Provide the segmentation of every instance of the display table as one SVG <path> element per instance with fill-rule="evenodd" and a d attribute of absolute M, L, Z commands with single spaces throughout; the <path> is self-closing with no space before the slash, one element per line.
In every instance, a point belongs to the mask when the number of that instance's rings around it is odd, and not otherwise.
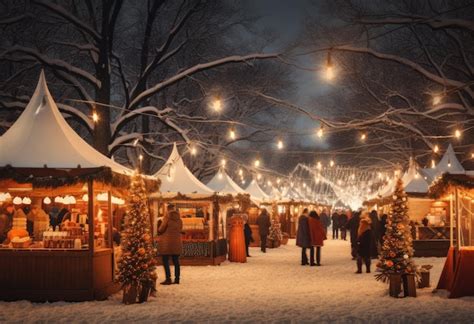
<path fill-rule="evenodd" d="M 0 264 L 2 265 L 0 273 L 0 300 L 12 300 L 27 299 L 33 301 L 83 301 L 96 299 L 100 300 L 119 290 L 119 285 L 114 283 L 112 270 L 113 254 L 111 249 L 104 249 L 96 250 L 91 257 L 91 251 L 87 250 L 59 249 L 14 249 L 6 248 L 0 250 Z"/>
<path fill-rule="evenodd" d="M 220 239 L 216 241 L 189 241 L 183 240 L 183 253 L 180 257 L 180 265 L 219 265 L 226 260 L 227 250 L 227 239 Z M 158 264 L 162 264 L 162 259 L 159 255 L 157 259 Z M 159 245 L 159 239 L 154 241 Z"/>
<path fill-rule="evenodd" d="M 474 247 L 464 247 L 457 251 L 452 246 L 449 250 L 447 258 L 436 289 L 447 289 L 450 293 L 448 298 L 457 298 L 465 296 L 474 296 L 474 279 L 473 275 L 474 271 Z"/>

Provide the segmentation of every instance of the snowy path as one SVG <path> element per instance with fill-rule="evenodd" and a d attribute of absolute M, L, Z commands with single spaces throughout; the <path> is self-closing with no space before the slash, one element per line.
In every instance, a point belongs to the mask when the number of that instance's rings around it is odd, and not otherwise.
<path fill-rule="evenodd" d="M 472 323 L 474 319 L 474 297 L 449 300 L 444 292 L 431 293 L 431 288 L 417 290 L 418 298 L 393 299 L 387 296 L 388 285 L 377 282 L 371 274 L 355 275 L 355 262 L 349 259 L 349 242 L 328 240 L 322 254 L 322 267 L 299 266 L 300 251 L 291 240 L 289 245 L 262 254 L 256 247 L 251 250 L 252 256 L 246 264 L 232 264 L 227 262 L 219 267 L 182 267 L 182 285 L 158 286 L 158 297 L 145 304 L 128 306 L 120 304 L 121 295 L 116 295 L 104 302 L 34 304 L 25 301 L 10 303 L 0 302 L 0 323 L 7 322 L 116 322 L 209 321 L 214 322 L 233 321 L 244 322 L 265 321 L 310 321 L 363 323 L 368 321 L 397 323 L 418 322 L 465 322 Z M 416 259 L 418 264 L 433 264 L 431 284 L 436 286 L 445 258 Z M 163 278 L 161 267 L 158 274 Z"/>

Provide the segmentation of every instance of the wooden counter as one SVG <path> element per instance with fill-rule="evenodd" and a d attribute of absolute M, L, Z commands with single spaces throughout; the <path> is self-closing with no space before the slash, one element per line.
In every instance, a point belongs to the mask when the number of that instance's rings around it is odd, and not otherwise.
<path fill-rule="evenodd" d="M 0 262 L 1 266 L 0 275 L 0 300 L 12 300 L 27 299 L 33 301 L 81 301 L 99 299 L 104 299 L 113 292 L 118 291 L 118 286 L 113 281 L 112 265 L 113 261 L 113 254 L 111 249 L 103 249 L 97 250 L 92 254 L 90 250 L 56 249 L 0 249 Z"/>

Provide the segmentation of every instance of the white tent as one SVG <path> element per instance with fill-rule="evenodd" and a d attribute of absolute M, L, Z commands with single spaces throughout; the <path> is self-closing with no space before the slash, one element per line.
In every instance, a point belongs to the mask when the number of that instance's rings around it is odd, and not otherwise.
<path fill-rule="evenodd" d="M 220 169 L 211 180 L 207 183 L 207 187 L 213 190 L 222 194 L 229 194 L 234 195 L 247 193 L 239 186 L 230 177 L 224 169 Z"/>
<path fill-rule="evenodd" d="M 178 193 L 195 198 L 203 198 L 212 196 L 215 192 L 197 179 L 185 165 L 178 151 L 176 144 L 174 144 L 173 149 L 167 161 L 160 170 L 159 170 L 153 175 L 161 180 L 160 192 L 150 195 L 153 197 L 161 196 L 165 198 L 174 198 Z"/>
<path fill-rule="evenodd" d="M 405 192 L 410 193 L 427 193 L 429 188 L 429 184 L 420 173 L 417 168 L 416 162 L 412 159 L 410 159 L 409 167 L 402 178 L 403 183 Z"/>
<path fill-rule="evenodd" d="M 429 182 L 432 182 L 436 178 L 441 175 L 445 173 L 457 174 L 460 173 L 465 173 L 465 170 L 457 158 L 453 148 L 450 143 L 440 162 L 433 168 L 425 168 L 420 171 L 427 177 Z"/>
<path fill-rule="evenodd" d="M 255 179 L 252 179 L 251 183 L 249 185 L 245 190 L 251 197 L 254 200 L 261 201 L 259 202 L 265 201 L 269 201 L 270 197 L 262 190 Z"/>
<path fill-rule="evenodd" d="M 44 73 L 42 71 L 36 89 L 29 103 L 18 119 L 0 139 L 0 166 L 10 165 L 14 167 L 36 168 L 43 167 L 66 169 L 81 167 L 83 168 L 110 167 L 114 172 L 131 175 L 133 171 L 115 162 L 97 151 L 80 137 L 67 123 L 61 114 L 48 89 Z"/>

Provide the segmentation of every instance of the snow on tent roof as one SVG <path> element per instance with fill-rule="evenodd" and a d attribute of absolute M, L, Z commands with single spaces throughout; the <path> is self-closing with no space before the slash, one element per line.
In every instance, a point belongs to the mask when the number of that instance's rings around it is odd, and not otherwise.
<path fill-rule="evenodd" d="M 408 169 L 402 178 L 404 184 L 404 188 L 405 192 L 410 193 L 428 193 L 429 184 L 418 171 L 416 163 L 413 159 L 410 159 L 409 167 Z"/>
<path fill-rule="evenodd" d="M 269 200 L 270 198 L 260 187 L 255 179 L 252 179 L 251 183 L 248 186 L 245 190 L 252 198 L 259 200 Z"/>
<path fill-rule="evenodd" d="M 48 89 L 44 73 L 42 70 L 35 91 L 27 106 L 18 119 L 4 134 L 1 139 L 0 150 L 0 166 L 12 165 L 12 167 L 39 168 L 46 166 L 50 168 L 67 169 L 80 167 L 84 168 L 109 167 L 115 172 L 130 175 L 134 172 L 98 152 L 78 135 L 67 123 L 61 114 Z"/>
<path fill-rule="evenodd" d="M 245 193 L 245 191 L 233 181 L 224 169 L 220 169 L 211 180 L 207 183 L 207 187 L 217 192 L 234 195 L 241 194 Z"/>
<path fill-rule="evenodd" d="M 161 180 L 160 192 L 165 196 L 173 195 L 179 193 L 186 195 L 191 194 L 199 195 L 205 197 L 213 195 L 214 191 L 198 180 L 185 165 L 175 143 L 169 158 L 162 168 L 153 175 Z"/>
<path fill-rule="evenodd" d="M 465 173 L 465 170 L 457 158 L 453 148 L 450 143 L 440 162 L 433 168 L 426 168 L 421 170 L 422 173 L 429 178 L 429 181 L 432 182 L 436 178 L 441 175 L 445 173 L 455 174 L 460 173 Z"/>

